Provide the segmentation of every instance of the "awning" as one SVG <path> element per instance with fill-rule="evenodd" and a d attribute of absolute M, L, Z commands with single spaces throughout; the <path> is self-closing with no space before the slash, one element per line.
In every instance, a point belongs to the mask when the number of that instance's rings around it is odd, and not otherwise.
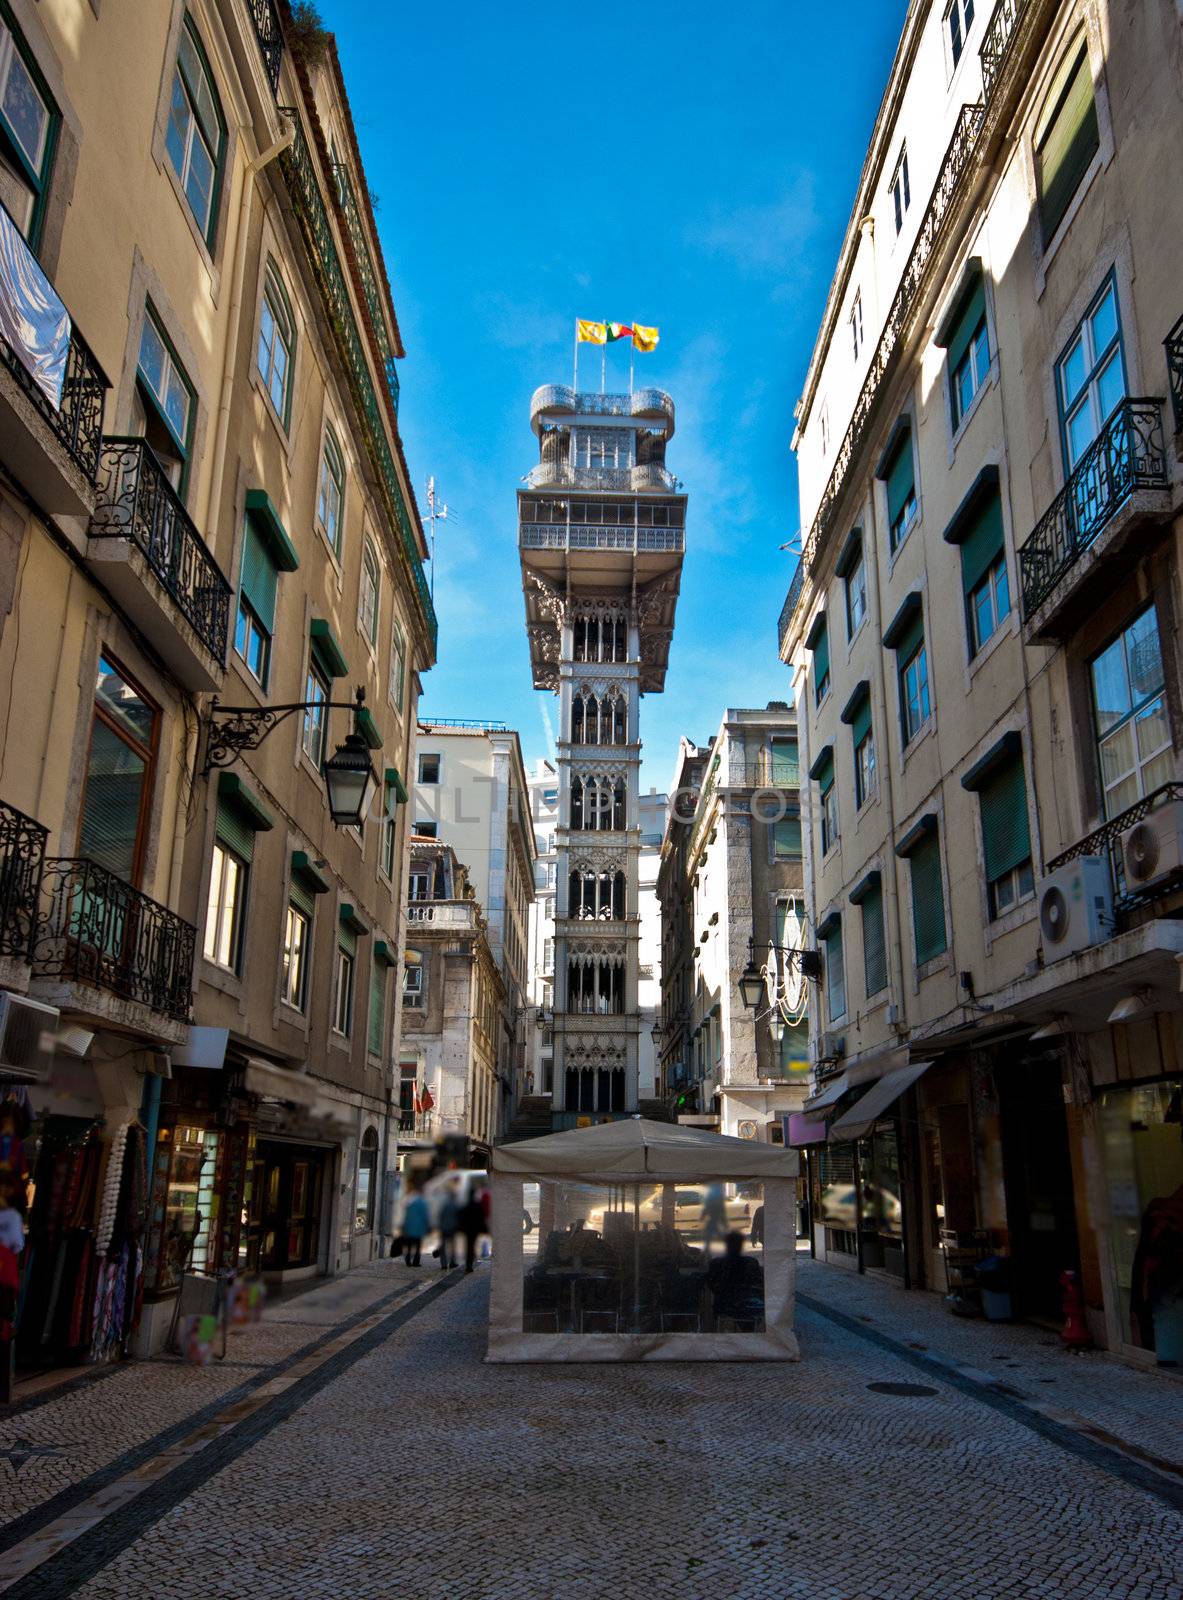
<path fill-rule="evenodd" d="M 315 1080 L 306 1075 L 283 1068 L 258 1058 L 248 1058 L 243 1073 L 243 1086 L 248 1092 L 311 1108 L 317 1102 L 318 1092 Z"/>
<path fill-rule="evenodd" d="M 842 1072 L 829 1082 L 814 1095 L 807 1099 L 801 1108 L 804 1112 L 811 1113 L 834 1104 L 838 1101 L 849 1086 L 849 1073 Z"/>
<path fill-rule="evenodd" d="M 888 1073 L 876 1081 L 855 1104 L 834 1121 L 830 1128 L 829 1142 L 848 1141 L 867 1136 L 879 1118 L 931 1065 L 931 1061 L 921 1061 Z"/>

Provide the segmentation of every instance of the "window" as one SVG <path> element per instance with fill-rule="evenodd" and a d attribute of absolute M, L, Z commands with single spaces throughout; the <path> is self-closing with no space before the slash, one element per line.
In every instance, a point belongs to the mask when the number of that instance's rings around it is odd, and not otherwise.
<path fill-rule="evenodd" d="M 1009 584 L 1005 553 L 1001 501 L 996 479 L 992 479 L 945 534 L 946 541 L 959 544 L 970 658 L 974 658 L 1002 624 L 1010 610 Z"/>
<path fill-rule="evenodd" d="M 776 859 L 802 859 L 802 834 L 800 816 L 785 816 L 773 824 L 773 852 Z"/>
<path fill-rule="evenodd" d="M 94 707 L 80 817 L 78 852 L 127 882 L 138 883 L 153 785 L 159 718 L 158 710 L 111 658 L 100 656 L 96 672 Z"/>
<path fill-rule="evenodd" d="M 30 246 L 36 246 L 60 117 L 37 66 L 10 25 L 7 10 L 0 11 L 0 196 Z"/>
<path fill-rule="evenodd" d="M 257 357 L 258 369 L 275 410 L 285 430 L 289 424 L 292 381 L 292 364 L 295 345 L 295 329 L 289 301 L 274 265 L 269 260 L 265 273 Z"/>
<path fill-rule="evenodd" d="M 975 655 L 1001 624 L 1010 609 L 1008 579 L 1004 554 L 999 554 L 968 597 L 971 655 Z"/>
<path fill-rule="evenodd" d="M 248 517 L 245 529 L 240 574 L 240 588 L 235 634 L 235 650 L 253 677 L 265 688 L 268 682 L 272 639 L 274 633 L 278 570 L 271 554 L 253 519 Z"/>
<path fill-rule="evenodd" d="M 389 880 L 393 880 L 396 854 L 397 817 L 396 811 L 398 792 L 393 781 L 388 778 L 384 781 L 380 864 L 382 872 Z"/>
<path fill-rule="evenodd" d="M 207 959 L 224 968 L 235 972 L 239 970 L 247 869 L 246 864 L 219 841 L 214 844 L 203 952 Z"/>
<path fill-rule="evenodd" d="M 988 913 L 991 920 L 997 919 L 1034 892 L 1024 764 L 1017 737 L 1012 735 L 1003 755 L 977 784 L 985 871 L 988 889 Z"/>
<path fill-rule="evenodd" d="M 358 619 L 361 630 L 372 647 L 377 645 L 379 623 L 381 578 L 378 558 L 371 543 L 367 540 L 363 549 L 362 567 Z"/>
<path fill-rule="evenodd" d="M 799 758 L 798 743 L 796 739 L 774 737 L 771 741 L 771 781 L 774 786 L 790 788 L 797 788 L 799 784 Z"/>
<path fill-rule="evenodd" d="M 191 444 L 195 399 L 194 390 L 161 329 L 150 306 L 146 306 L 142 324 L 133 397 L 133 432 L 146 439 L 163 466 L 174 488 L 183 495 Z"/>
<path fill-rule="evenodd" d="M 930 715 L 930 705 L 926 648 L 922 639 L 910 656 L 906 660 L 900 674 L 904 740 L 906 744 L 914 739 Z"/>
<path fill-rule="evenodd" d="M 1114 280 L 1111 274 L 1057 364 L 1056 372 L 1065 467 L 1071 473 L 1127 391 L 1120 317 Z"/>
<path fill-rule="evenodd" d="M 861 292 L 856 292 L 849 319 L 852 338 L 853 356 L 857 363 L 864 341 L 863 316 L 861 298 Z"/>
<path fill-rule="evenodd" d="M 960 427 L 989 372 L 990 355 L 983 274 L 977 270 L 937 334 L 936 342 L 946 348 L 951 420 L 954 433 Z"/>
<path fill-rule="evenodd" d="M 844 578 L 848 629 L 848 637 L 852 639 L 866 616 L 867 604 L 865 563 L 860 545 L 859 553 Z"/>
<path fill-rule="evenodd" d="M 964 50 L 967 38 L 974 19 L 974 0 L 952 0 L 945 14 L 946 25 L 948 30 L 953 66 L 957 65 Z"/>
<path fill-rule="evenodd" d="M 845 1015 L 846 1005 L 844 962 L 840 919 L 834 915 L 825 925 L 822 934 L 825 970 L 825 981 L 827 993 L 827 1014 L 829 1021 L 835 1022 Z"/>
<path fill-rule="evenodd" d="M 423 1007 L 423 969 L 421 965 L 415 965 L 406 967 L 404 972 L 403 991 L 403 1002 L 405 1008 L 419 1009 Z"/>
<path fill-rule="evenodd" d="M 1052 240 L 1099 146 L 1099 132 L 1094 92 L 1086 43 L 1083 38 L 1070 50 L 1048 93 L 1043 114 L 1037 124 L 1034 141 L 1035 169 L 1044 247 Z"/>
<path fill-rule="evenodd" d="M 934 826 L 927 829 L 909 852 L 910 859 L 915 960 L 918 968 L 944 953 L 947 947 L 939 837 Z"/>
<path fill-rule="evenodd" d="M 830 687 L 830 667 L 826 616 L 824 611 L 819 614 L 806 641 L 807 648 L 811 649 L 813 657 L 815 703 L 820 705 Z"/>
<path fill-rule="evenodd" d="M 438 825 L 435 820 L 421 820 L 414 823 L 414 833 L 420 837 L 433 839 L 437 837 Z"/>
<path fill-rule="evenodd" d="M 319 773 L 324 757 L 327 712 L 326 708 L 330 693 L 329 682 L 315 661 L 310 661 L 306 678 L 305 697 L 307 704 L 303 719 L 302 750 Z"/>
<path fill-rule="evenodd" d="M 212 243 L 215 204 L 225 137 L 225 125 L 206 60 L 190 20 L 186 17 L 181 33 L 173 79 L 166 145 L 171 163 L 202 236 Z"/>
<path fill-rule="evenodd" d="M 821 793 L 821 802 L 822 814 L 821 823 L 822 851 L 823 855 L 835 846 L 839 838 L 838 802 L 836 785 L 831 774 L 831 780 Z"/>
<path fill-rule="evenodd" d="M 885 481 L 887 500 L 890 548 L 894 552 L 901 544 L 917 512 L 917 503 L 911 427 L 903 426 L 879 474 Z"/>
<path fill-rule="evenodd" d="M 367 1049 L 370 1054 L 379 1055 L 384 1053 L 386 1038 L 385 1010 L 386 1006 L 386 967 L 384 963 L 376 959 L 372 962 L 370 988 L 367 1039 Z"/>
<path fill-rule="evenodd" d="M 355 953 L 340 945 L 337 950 L 334 982 L 332 1028 L 339 1034 L 349 1036 L 352 1030 L 353 1000 L 353 987 L 355 963 Z"/>
<path fill-rule="evenodd" d="M 413 869 L 408 876 L 408 897 L 411 902 L 426 901 L 431 898 L 431 873 L 424 869 Z"/>
<path fill-rule="evenodd" d="M 332 429 L 326 428 L 321 464 L 316 517 L 318 526 L 334 551 L 339 557 L 342 548 L 345 471 L 341 450 Z"/>
<path fill-rule="evenodd" d="M 440 781 L 440 756 L 436 754 L 425 754 L 418 756 L 418 780 L 420 784 L 438 785 Z"/>
<path fill-rule="evenodd" d="M 396 618 L 393 624 L 392 631 L 389 691 L 389 699 L 401 713 L 404 706 L 406 675 L 406 639 L 404 631 Z"/>
<path fill-rule="evenodd" d="M 828 403 L 823 403 L 820 414 L 820 422 L 821 444 L 823 457 L 829 454 L 829 420 Z"/>
<path fill-rule="evenodd" d="M 1149 606 L 1091 664 L 1100 769 L 1107 818 L 1115 816 L 1171 778 L 1171 735 L 1164 694 L 1164 673 L 1155 606 Z"/>
<path fill-rule="evenodd" d="M 865 994 L 870 998 L 887 987 L 887 964 L 882 891 L 879 875 L 875 872 L 873 884 L 869 885 L 861 897 L 860 908 L 864 961 Z"/>
<path fill-rule="evenodd" d="M 307 1004 L 308 973 L 311 933 L 311 912 L 298 906 L 293 902 L 287 906 L 283 952 L 282 979 L 282 998 L 289 1005 L 302 1012 Z"/>
<path fill-rule="evenodd" d="M 851 720 L 854 755 L 856 806 L 860 810 L 877 791 L 877 765 L 874 738 L 871 722 L 871 707 L 869 695 L 865 693 Z"/>
<path fill-rule="evenodd" d="M 910 204 L 910 185 L 906 146 L 902 151 L 890 184 L 890 190 L 892 197 L 895 227 L 897 237 L 902 230 L 903 221 Z"/>
<path fill-rule="evenodd" d="M 355 1232 L 367 1232 L 373 1228 L 377 1180 L 378 1140 L 376 1130 L 371 1127 L 366 1130 L 359 1150 L 355 1204 Z"/>

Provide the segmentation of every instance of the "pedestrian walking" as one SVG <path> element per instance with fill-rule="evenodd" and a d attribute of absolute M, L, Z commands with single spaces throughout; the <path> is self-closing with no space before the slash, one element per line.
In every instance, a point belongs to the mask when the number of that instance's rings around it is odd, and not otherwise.
<path fill-rule="evenodd" d="M 724 1239 L 727 1233 L 726 1199 L 722 1183 L 714 1182 L 708 1186 L 700 1218 L 703 1229 L 704 1246 L 709 1255 L 711 1243 Z"/>
<path fill-rule="evenodd" d="M 464 1235 L 466 1247 L 465 1260 L 465 1272 L 473 1272 L 475 1264 L 478 1240 L 487 1227 L 486 1213 L 479 1194 L 474 1188 L 470 1190 L 468 1199 L 460 1209 L 458 1219 L 460 1232 Z"/>
<path fill-rule="evenodd" d="M 455 1249 L 455 1235 L 459 1229 L 460 1219 L 460 1207 L 455 1180 L 450 1180 L 444 1191 L 439 1212 L 438 1225 L 440 1236 L 440 1242 L 436 1252 L 442 1270 L 446 1270 L 457 1265 Z"/>
<path fill-rule="evenodd" d="M 421 1263 L 422 1242 L 429 1229 L 430 1215 L 427 1200 L 417 1188 L 408 1196 L 403 1219 L 403 1233 L 406 1253 L 405 1260 L 407 1265 L 418 1267 Z"/>

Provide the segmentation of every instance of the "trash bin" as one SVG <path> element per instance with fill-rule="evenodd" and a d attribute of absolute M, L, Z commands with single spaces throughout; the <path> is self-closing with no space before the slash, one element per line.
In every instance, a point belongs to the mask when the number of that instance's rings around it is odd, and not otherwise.
<path fill-rule="evenodd" d="M 975 1278 L 981 1294 L 982 1307 L 987 1320 L 995 1322 L 1012 1320 L 1013 1312 L 1011 1293 L 1011 1266 L 1008 1258 L 992 1254 L 979 1263 L 975 1271 Z"/>

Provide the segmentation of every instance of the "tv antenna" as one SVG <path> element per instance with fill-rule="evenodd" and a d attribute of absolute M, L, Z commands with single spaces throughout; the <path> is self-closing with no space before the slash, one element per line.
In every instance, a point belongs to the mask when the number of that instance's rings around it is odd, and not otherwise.
<path fill-rule="evenodd" d="M 438 498 L 434 476 L 430 476 L 427 481 L 427 519 L 430 524 L 430 547 L 431 575 L 430 590 L 432 601 L 434 601 L 435 547 L 436 537 L 436 521 L 458 521 L 458 514 L 455 509 Z"/>

